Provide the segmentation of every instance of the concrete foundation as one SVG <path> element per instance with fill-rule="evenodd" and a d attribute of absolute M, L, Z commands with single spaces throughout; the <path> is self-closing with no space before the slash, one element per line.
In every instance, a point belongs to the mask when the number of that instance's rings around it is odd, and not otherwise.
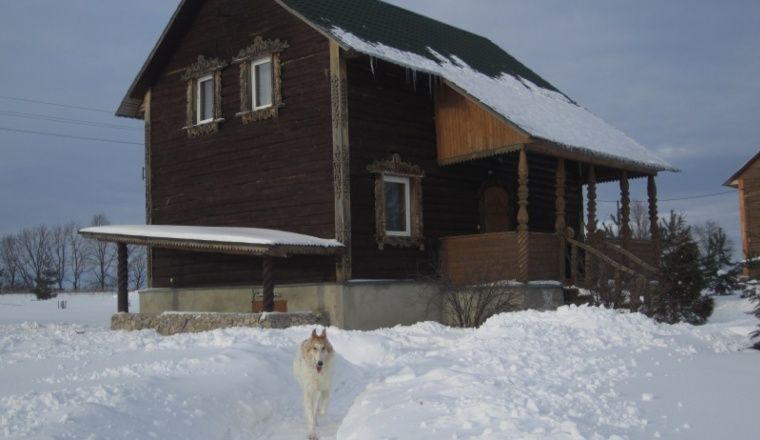
<path fill-rule="evenodd" d="M 408 325 L 423 321 L 451 322 L 444 309 L 439 287 L 432 283 L 393 280 L 395 281 L 354 281 L 342 284 L 334 283 L 276 285 L 275 296 L 287 300 L 287 312 L 313 312 L 327 315 L 330 325 L 349 330 L 370 330 L 398 325 Z M 154 288 L 140 291 L 140 313 L 144 315 L 158 315 L 166 311 L 189 312 L 251 313 L 253 297 L 261 294 L 261 286 L 240 287 L 188 288 L 177 289 L 169 288 Z M 527 308 L 544 310 L 553 309 L 563 304 L 562 287 L 557 283 L 530 283 L 526 285 L 517 284 L 512 286 L 522 298 L 520 308 Z"/>

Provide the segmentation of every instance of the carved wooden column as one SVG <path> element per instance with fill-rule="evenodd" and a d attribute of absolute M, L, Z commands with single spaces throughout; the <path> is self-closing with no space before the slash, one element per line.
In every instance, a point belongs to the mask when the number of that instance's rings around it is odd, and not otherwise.
<path fill-rule="evenodd" d="M 524 148 L 519 151 L 518 176 L 518 205 L 517 224 L 518 262 L 518 281 L 527 282 L 529 277 L 529 223 L 528 204 L 529 188 L 528 190 L 529 174 L 527 155 Z"/>
<path fill-rule="evenodd" d="M 273 267 L 274 265 L 272 256 L 264 256 L 262 266 L 263 303 L 263 312 L 274 312 L 274 290 Z"/>
<path fill-rule="evenodd" d="M 588 218 L 586 224 L 587 237 L 591 238 L 596 231 L 597 221 L 597 210 L 596 199 L 597 195 L 596 186 L 596 177 L 594 165 L 589 165 L 588 174 L 588 189 L 587 212 Z"/>
<path fill-rule="evenodd" d="M 655 267 L 659 267 L 660 253 L 660 239 L 658 207 L 656 182 L 654 175 L 648 176 L 647 186 L 649 210 L 650 232 L 652 243 L 652 247 L 654 255 L 654 259 Z"/>
<path fill-rule="evenodd" d="M 588 172 L 588 181 L 587 214 L 588 216 L 586 224 L 586 242 L 593 247 L 593 242 L 596 236 L 597 228 L 597 185 L 595 169 L 595 165 L 589 165 Z M 585 252 L 584 273 L 584 277 L 587 283 L 593 279 L 593 275 L 594 269 L 591 254 Z"/>
<path fill-rule="evenodd" d="M 341 55 L 341 50 L 336 42 L 330 41 L 330 72 L 331 90 L 333 154 L 333 174 L 335 217 L 335 238 L 344 245 L 344 251 L 338 258 L 336 265 L 336 280 L 341 283 L 352 279 L 352 258 L 351 231 L 352 227 L 351 216 L 349 135 L 347 77 L 347 69 L 345 60 Z"/>
<path fill-rule="evenodd" d="M 630 216 L 631 212 L 629 183 L 627 171 L 622 171 L 620 182 L 621 198 L 620 227 L 620 233 L 622 240 L 622 245 L 624 249 L 629 249 L 629 243 L 631 239 Z"/>
<path fill-rule="evenodd" d="M 117 311 L 120 313 L 129 313 L 128 292 L 128 256 L 127 245 L 124 243 L 117 243 Z"/>
<path fill-rule="evenodd" d="M 566 207 L 565 194 L 566 172 L 564 159 L 558 159 L 556 173 L 556 180 L 555 191 L 556 195 L 555 202 L 555 228 L 559 241 L 559 254 L 558 258 L 559 268 L 559 281 L 563 283 L 566 281 L 566 242 L 565 238 L 566 218 Z"/>

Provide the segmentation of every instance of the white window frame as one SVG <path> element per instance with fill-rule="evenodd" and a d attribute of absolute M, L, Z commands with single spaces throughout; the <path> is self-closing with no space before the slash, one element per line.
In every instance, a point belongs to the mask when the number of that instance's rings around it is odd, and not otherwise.
<path fill-rule="evenodd" d="M 214 110 L 215 102 L 214 102 L 216 98 L 214 89 L 215 87 L 213 74 L 209 74 L 198 78 L 196 86 L 196 120 L 198 125 L 209 123 L 214 121 Z M 207 81 L 211 81 L 212 87 L 212 92 L 210 97 L 212 101 L 212 113 L 210 118 L 205 119 L 201 120 L 201 85 Z"/>
<path fill-rule="evenodd" d="M 273 106 L 274 96 L 274 83 L 273 60 L 273 56 L 269 55 L 264 57 L 258 58 L 251 62 L 251 107 L 253 111 L 263 110 Z M 265 63 L 270 63 L 270 86 L 271 90 L 270 95 L 270 101 L 268 104 L 260 106 L 256 106 L 257 98 L 257 82 L 256 67 Z"/>
<path fill-rule="evenodd" d="M 411 237 L 411 180 L 409 177 L 405 177 L 389 175 L 383 175 L 383 183 L 389 182 L 392 183 L 399 183 L 404 185 L 405 209 L 405 231 L 399 231 L 389 230 L 386 224 L 385 233 L 387 236 L 406 237 Z M 386 216 L 387 214 L 387 204 L 383 208 Z"/>

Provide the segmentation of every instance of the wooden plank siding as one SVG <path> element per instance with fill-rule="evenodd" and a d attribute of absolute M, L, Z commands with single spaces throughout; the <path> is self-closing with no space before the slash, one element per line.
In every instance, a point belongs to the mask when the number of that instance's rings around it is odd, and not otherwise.
<path fill-rule="evenodd" d="M 353 266 L 353 277 L 361 279 L 394 278 L 411 278 L 430 273 L 437 266 L 442 237 L 478 234 L 480 230 L 479 194 L 484 185 L 494 183 L 501 185 L 511 194 L 512 212 L 516 214 L 517 154 L 513 153 L 448 165 L 438 164 L 435 116 L 435 97 L 429 87 L 429 79 L 421 74 L 413 75 L 402 67 L 375 60 L 371 69 L 369 57 L 359 56 L 347 60 L 350 138 L 351 200 Z M 421 167 L 425 173 L 422 183 L 424 250 L 387 246 L 381 251 L 375 239 L 374 179 L 366 166 L 377 160 L 387 160 L 395 153 L 399 154 L 402 160 Z M 555 180 L 556 160 L 545 155 L 529 154 L 529 203 L 530 229 L 534 232 L 554 232 Z M 578 229 L 580 198 L 579 168 L 576 162 L 567 161 L 567 224 Z M 556 257 L 548 263 L 558 266 Z M 539 247 L 547 242 L 539 240 Z M 555 237 L 554 246 L 559 246 Z"/>
<path fill-rule="evenodd" d="M 334 238 L 334 217 L 328 40 L 270 0 L 209 0 L 204 2 L 151 91 L 150 169 L 152 209 L 150 215 L 153 224 L 257 227 L 279 229 L 327 238 Z M 243 125 L 236 113 L 241 111 L 239 65 L 231 64 L 222 70 L 222 122 L 219 132 L 190 139 L 182 129 L 186 124 L 186 82 L 180 78 L 182 70 L 194 63 L 199 55 L 231 62 L 240 50 L 252 44 L 256 36 L 287 41 L 290 47 L 281 53 L 283 106 L 276 118 Z M 156 249 L 152 261 L 153 287 L 250 284 L 260 282 L 260 259 L 225 255 L 170 251 Z M 335 260 L 329 257 L 298 257 L 276 262 L 275 277 L 277 282 L 331 281 L 335 275 Z"/>
<path fill-rule="evenodd" d="M 453 284 L 479 283 L 503 280 L 514 280 L 518 277 L 517 262 L 517 233 L 512 231 L 463 236 L 445 237 L 441 239 L 441 272 Z M 529 280 L 559 280 L 558 258 L 559 248 L 556 233 L 529 233 Z"/>
<path fill-rule="evenodd" d="M 445 84 L 441 84 L 436 88 L 435 111 L 438 161 L 443 165 L 495 154 L 509 149 L 514 151 L 517 146 L 530 142 L 529 136 L 512 128 L 479 105 Z"/>

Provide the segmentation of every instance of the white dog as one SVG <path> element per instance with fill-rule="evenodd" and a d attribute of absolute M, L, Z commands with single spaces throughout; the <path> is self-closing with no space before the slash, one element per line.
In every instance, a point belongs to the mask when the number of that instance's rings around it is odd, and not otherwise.
<path fill-rule="evenodd" d="M 332 366 L 334 354 L 334 350 L 327 338 L 326 330 L 322 331 L 321 335 L 317 335 L 317 330 L 313 330 L 310 338 L 302 342 L 295 358 L 293 368 L 294 374 L 304 392 L 304 408 L 308 425 L 310 440 L 316 440 L 316 419 L 317 413 L 322 416 L 326 413 L 329 401 L 332 378 Z"/>

